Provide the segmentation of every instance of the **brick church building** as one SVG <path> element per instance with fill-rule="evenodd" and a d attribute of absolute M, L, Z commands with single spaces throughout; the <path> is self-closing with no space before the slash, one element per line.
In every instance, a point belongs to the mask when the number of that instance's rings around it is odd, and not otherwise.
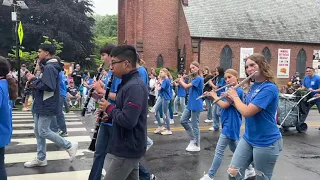
<path fill-rule="evenodd" d="M 146 67 L 166 67 L 179 69 L 188 67 L 191 61 L 198 61 L 202 66 L 208 66 L 212 69 L 220 65 L 226 69 L 231 67 L 243 73 L 243 58 L 252 53 L 261 53 L 265 55 L 279 81 L 285 83 L 295 72 L 299 72 L 304 77 L 305 66 L 312 66 L 313 59 L 315 50 L 320 50 L 320 5 L 317 0 L 248 0 L 125 0 L 118 0 L 118 38 L 119 44 L 124 42 L 135 46 L 142 57 L 146 62 Z"/>

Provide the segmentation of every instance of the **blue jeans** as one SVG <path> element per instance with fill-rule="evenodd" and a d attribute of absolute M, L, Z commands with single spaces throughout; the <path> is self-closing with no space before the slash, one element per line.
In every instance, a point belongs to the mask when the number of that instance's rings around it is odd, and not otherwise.
<path fill-rule="evenodd" d="M 35 113 L 34 116 L 34 122 L 35 124 L 34 131 L 37 142 L 37 158 L 42 161 L 47 158 L 46 157 L 46 139 L 47 139 L 55 143 L 61 147 L 65 149 L 67 149 L 71 148 L 72 144 L 71 143 L 55 133 L 51 131 L 50 126 L 51 122 L 55 119 L 55 116 L 48 116 L 40 115 Z"/>
<path fill-rule="evenodd" d="M 173 119 L 173 102 L 171 99 L 170 102 L 168 106 L 169 113 L 170 119 Z"/>
<path fill-rule="evenodd" d="M 7 176 L 5 166 L 5 156 L 4 158 L 5 151 L 5 147 L 1 147 L 0 150 L 0 180 L 7 180 Z"/>
<path fill-rule="evenodd" d="M 193 111 L 186 109 L 185 109 L 182 114 L 180 122 L 182 126 L 183 126 L 187 133 L 190 139 L 191 140 L 193 140 L 199 147 L 200 145 L 200 134 L 199 125 L 200 111 Z M 191 116 L 191 121 L 189 120 L 190 118 Z"/>
<path fill-rule="evenodd" d="M 221 109 L 219 105 L 215 104 L 213 106 L 213 120 L 214 118 L 213 128 L 217 130 L 218 129 L 220 128 L 220 119 Z"/>
<path fill-rule="evenodd" d="M 65 101 L 65 97 L 61 96 L 60 95 L 59 103 L 61 111 L 51 123 L 50 128 L 53 132 L 58 132 L 58 128 L 59 129 L 63 132 L 66 133 L 67 131 L 66 127 L 66 123 L 63 111 L 63 105 L 66 100 Z"/>
<path fill-rule="evenodd" d="M 149 180 L 151 179 L 151 175 L 150 174 L 149 169 L 145 168 L 140 162 L 139 165 L 139 180 Z"/>
<path fill-rule="evenodd" d="M 207 118 L 208 120 L 212 120 L 213 113 L 213 109 L 212 100 L 208 98 L 205 98 L 205 101 L 207 109 L 208 109 L 207 114 Z"/>
<path fill-rule="evenodd" d="M 174 114 L 177 114 L 178 112 L 178 107 L 180 104 L 181 110 L 181 112 L 183 112 L 185 108 L 185 97 L 180 97 L 176 96 L 174 102 Z"/>
<path fill-rule="evenodd" d="M 256 180 L 271 180 L 274 168 L 278 157 L 282 149 L 283 140 L 281 138 L 268 147 L 259 147 L 251 145 L 242 138 L 239 143 L 234 153 L 229 170 L 231 166 L 236 169 L 238 173 L 233 177 L 229 174 L 229 180 L 240 180 L 244 179 L 245 170 L 252 161 L 255 167 L 256 175 Z"/>
<path fill-rule="evenodd" d="M 166 121 L 167 130 L 170 131 L 170 122 L 168 108 L 170 101 L 171 100 L 165 100 L 164 98 L 160 97 L 159 98 L 159 102 L 155 104 L 156 119 L 158 123 L 158 124 L 161 128 L 162 124 L 160 120 L 160 113 L 158 112 L 161 107 L 163 111 L 166 116 L 165 122 Z"/>
<path fill-rule="evenodd" d="M 105 125 L 101 125 L 97 136 L 96 145 L 96 150 L 94 154 L 94 159 L 92 168 L 89 176 L 89 180 L 101 180 L 102 169 L 103 169 L 104 164 L 106 155 L 108 150 L 108 146 L 110 145 L 110 138 L 112 134 L 112 126 Z"/>

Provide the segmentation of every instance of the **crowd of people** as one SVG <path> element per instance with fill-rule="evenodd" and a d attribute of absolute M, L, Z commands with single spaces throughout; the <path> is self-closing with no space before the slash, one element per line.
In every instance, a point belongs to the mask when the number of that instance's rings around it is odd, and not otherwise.
<path fill-rule="evenodd" d="M 209 130 L 221 131 L 211 166 L 201 180 L 212 180 L 222 161 L 224 152 L 228 144 L 230 149 L 234 154 L 227 171 L 229 179 L 244 179 L 254 176 L 258 179 L 271 179 L 275 165 L 282 149 L 282 137 L 277 125 L 276 119 L 279 96 L 279 92 L 271 69 L 264 56 L 260 54 L 254 54 L 248 57 L 245 64 L 246 74 L 251 77 L 246 79 L 245 86 L 239 86 L 239 73 L 235 70 L 218 67 L 212 71 L 206 66 L 202 68 L 198 62 L 191 62 L 189 67 L 190 71 L 182 70 L 178 72 L 178 76 L 175 80 L 168 69 L 162 68 L 158 73 L 152 68 L 149 72 L 133 46 L 125 45 L 117 46 L 107 43 L 100 51 L 101 57 L 108 66 L 107 70 L 102 71 L 102 78 L 98 79 L 90 74 L 81 72 L 79 64 L 77 65 L 69 80 L 63 71 L 63 65 L 55 55 L 55 48 L 49 44 L 42 44 L 39 48 L 39 59 L 37 68 L 34 75 L 23 68 L 26 87 L 32 94 L 32 110 L 35 126 L 34 131 L 37 141 L 37 157 L 23 165 L 28 168 L 47 165 L 46 150 L 46 139 L 50 140 L 66 150 L 72 162 L 75 158 L 79 143 L 67 141 L 64 137 L 68 135 L 65 123 L 63 111 L 68 112 L 69 108 L 83 103 L 82 98 L 87 96 L 90 89 L 95 89 L 87 109 L 90 113 L 96 110 L 95 103 L 99 102 L 99 109 L 96 115 L 103 113 L 96 141 L 92 168 L 88 180 L 100 180 L 102 175 L 102 169 L 106 169 L 105 180 L 143 180 L 156 179 L 139 161 L 154 143 L 147 135 L 147 118 L 154 114 L 158 127 L 153 133 L 164 135 L 172 135 L 171 125 L 175 123 L 173 116 L 180 116 L 180 122 L 189 138 L 189 145 L 186 141 L 186 151 L 193 152 L 201 152 L 200 131 L 200 113 L 206 109 L 207 118 L 204 122 L 213 124 Z M 5 130 L 0 141 L 0 174 L 5 179 L 4 150 L 5 146 L 10 142 L 12 131 L 12 110 L 13 102 L 17 97 L 17 85 L 8 62 L 5 58 L 0 57 L 0 113 L 4 114 L 5 120 L 0 122 L 0 127 Z M 312 96 L 319 96 L 320 90 L 320 77 L 314 74 L 314 68 L 306 67 L 307 74 L 302 83 L 297 74 L 292 79 L 292 84 L 301 84 L 300 89 L 307 89 L 312 92 Z M 240 129 L 243 116 L 245 120 L 245 133 L 240 138 Z M 317 105 L 320 113 L 320 104 L 317 100 L 312 103 Z M 109 81 L 113 82 L 108 86 Z"/>

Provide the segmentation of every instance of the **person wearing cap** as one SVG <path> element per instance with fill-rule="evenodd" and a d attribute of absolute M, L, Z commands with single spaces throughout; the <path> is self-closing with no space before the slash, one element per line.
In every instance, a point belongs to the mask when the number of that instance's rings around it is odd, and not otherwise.
<path fill-rule="evenodd" d="M 76 64 L 76 68 L 73 72 L 72 75 L 75 87 L 79 88 L 82 83 L 83 72 L 80 71 L 80 65 L 78 64 Z"/>

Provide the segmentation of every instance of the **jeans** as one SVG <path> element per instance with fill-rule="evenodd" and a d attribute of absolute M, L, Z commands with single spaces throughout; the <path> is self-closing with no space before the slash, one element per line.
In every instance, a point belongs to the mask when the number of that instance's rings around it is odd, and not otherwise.
<path fill-rule="evenodd" d="M 200 134 L 199 125 L 200 111 L 193 111 L 186 109 L 185 109 L 182 114 L 180 122 L 182 126 L 183 126 L 187 133 L 190 139 L 194 141 L 196 145 L 200 146 Z M 190 118 L 191 116 L 191 121 L 189 120 Z"/>
<path fill-rule="evenodd" d="M 63 132 L 66 133 L 67 131 L 66 127 L 66 123 L 63 111 L 63 106 L 65 99 L 65 97 L 61 96 L 60 95 L 59 103 L 61 111 L 60 113 L 59 111 L 59 113 L 54 120 L 53 119 L 50 125 L 50 129 L 54 132 L 58 132 L 58 128 L 59 129 Z"/>
<path fill-rule="evenodd" d="M 160 120 L 160 113 L 158 112 L 162 105 L 162 109 L 165 115 L 166 115 L 166 120 L 165 118 L 167 129 L 169 132 L 170 130 L 170 122 L 168 108 L 170 101 L 171 100 L 165 100 L 164 98 L 160 97 L 159 98 L 159 102 L 155 104 L 156 119 L 158 123 L 158 124 L 161 128 L 162 124 Z"/>
<path fill-rule="evenodd" d="M 214 121 L 213 126 L 214 129 L 219 129 L 220 127 L 220 117 L 221 109 L 219 105 L 215 104 L 213 106 L 213 117 Z"/>
<path fill-rule="evenodd" d="M 169 113 L 170 119 L 173 119 L 173 102 L 171 99 L 170 102 L 168 106 Z"/>
<path fill-rule="evenodd" d="M 102 125 L 101 125 L 99 129 L 99 130 L 96 142 L 96 150 L 94 154 L 94 159 L 92 168 L 89 176 L 89 180 L 101 180 L 102 168 L 103 170 L 106 155 L 108 150 L 108 148 L 110 141 L 109 137 L 110 138 L 112 134 L 112 126 Z"/>
<path fill-rule="evenodd" d="M 176 96 L 174 102 L 174 114 L 177 114 L 178 112 L 178 107 L 180 104 L 181 110 L 181 112 L 183 112 L 185 108 L 185 97 L 180 97 Z"/>
<path fill-rule="evenodd" d="M 67 101 L 66 97 L 64 97 L 63 106 L 65 107 L 65 111 L 67 114 L 70 110 L 69 105 Z"/>
<path fill-rule="evenodd" d="M 139 180 L 139 164 L 140 158 L 129 158 L 119 157 L 108 153 L 106 158 L 110 160 L 106 168 L 106 174 L 104 178 L 104 180 Z"/>
<path fill-rule="evenodd" d="M 213 107 L 212 100 L 208 98 L 205 98 L 205 101 L 207 109 L 208 109 L 207 114 L 207 118 L 208 120 L 212 120 L 213 112 Z"/>
<path fill-rule="evenodd" d="M 5 166 L 5 156 L 4 158 L 5 151 L 5 147 L 1 147 L 0 150 L 0 180 L 7 180 L 7 176 Z"/>
<path fill-rule="evenodd" d="M 276 141 L 271 145 L 267 147 L 259 147 L 250 145 L 247 141 L 242 138 L 239 143 L 234 153 L 231 163 L 230 167 L 232 167 L 236 169 L 238 173 L 233 177 L 229 174 L 229 180 L 240 180 L 244 179 L 245 170 L 252 161 L 255 167 L 256 175 L 256 180 L 271 180 L 274 168 L 278 157 L 282 149 L 283 140 L 281 138 Z"/>
<path fill-rule="evenodd" d="M 150 174 L 149 169 L 145 168 L 140 162 L 139 165 L 139 180 L 149 180 L 151 179 L 151 175 Z"/>
<path fill-rule="evenodd" d="M 61 147 L 65 149 L 67 149 L 71 148 L 72 144 L 71 143 L 55 133 L 51 131 L 50 126 L 51 122 L 55 119 L 55 116 L 50 116 L 40 115 L 35 113 L 34 116 L 34 122 L 35 124 L 34 131 L 37 142 L 37 158 L 42 161 L 46 159 L 46 139 L 47 139 L 55 143 Z"/>

